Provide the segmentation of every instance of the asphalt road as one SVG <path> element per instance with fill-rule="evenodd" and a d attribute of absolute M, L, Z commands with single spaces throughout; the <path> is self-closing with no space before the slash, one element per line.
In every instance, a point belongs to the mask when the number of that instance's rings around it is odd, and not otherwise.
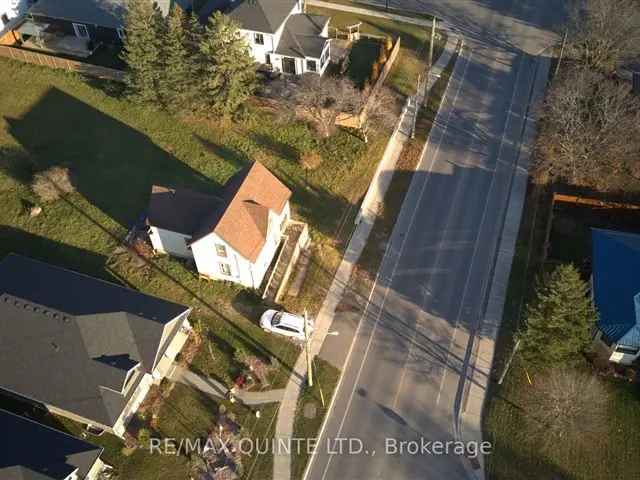
<path fill-rule="evenodd" d="M 465 369 L 469 341 L 482 319 L 510 191 L 510 184 L 518 156 L 538 62 L 537 53 L 557 40 L 551 28 L 562 21 L 563 0 L 403 0 L 392 5 L 435 13 L 455 28 L 465 39 L 466 46 L 457 63 L 428 146 L 399 215 L 370 302 L 358 328 L 345 371 L 332 410 L 310 468 L 307 480 L 376 479 L 468 479 L 468 471 L 459 455 L 431 455 L 412 451 L 423 440 L 447 441 L 457 438 L 457 416 L 461 401 L 461 374 Z M 405 452 L 399 451 L 401 441 L 418 443 L 405 443 Z M 350 447 L 339 438 L 353 439 Z"/>

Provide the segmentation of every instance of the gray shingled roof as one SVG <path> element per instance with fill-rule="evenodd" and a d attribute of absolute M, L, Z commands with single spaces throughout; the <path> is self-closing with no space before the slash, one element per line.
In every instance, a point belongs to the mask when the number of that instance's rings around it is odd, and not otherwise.
<path fill-rule="evenodd" d="M 102 448 L 48 427 L 26 418 L 18 416 L 4 410 L 0 409 L 0 432 L 2 432 L 3 444 L 0 450 L 0 479 L 5 480 L 64 480 L 77 469 L 79 478 L 83 480 L 102 452 Z"/>
<path fill-rule="evenodd" d="M 125 11 L 125 0 L 39 0 L 30 8 L 29 13 L 34 15 L 66 20 L 112 28 L 119 28 L 123 26 L 123 22 Z"/>
<path fill-rule="evenodd" d="M 124 20 L 126 9 L 126 4 L 125 0 L 39 0 L 29 9 L 29 13 L 34 15 L 60 19 L 92 25 L 97 25 L 114 29 L 123 27 Z M 173 0 L 154 0 L 160 10 L 166 15 L 170 8 Z"/>
<path fill-rule="evenodd" d="M 289 17 L 286 23 L 276 51 L 277 54 L 294 57 L 305 57 L 320 58 L 328 39 L 319 35 L 331 18 L 325 16 L 306 14 L 294 14 Z"/>
<path fill-rule="evenodd" d="M 154 185 L 151 194 L 147 219 L 147 224 L 166 230 L 191 235 L 200 227 L 203 219 L 213 211 L 217 210 L 221 206 L 222 200 L 216 196 L 204 194 L 187 189 L 178 189 Z"/>
<path fill-rule="evenodd" d="M 273 34 L 277 31 L 290 13 L 296 4 L 296 0 L 243 0 L 231 3 L 226 13 L 240 24 L 243 29 Z"/>
<path fill-rule="evenodd" d="M 140 365 L 131 378 L 133 386 L 128 389 L 128 396 L 133 393 L 135 385 L 142 377 L 141 371 L 148 372 L 153 368 L 165 325 L 180 315 L 188 311 L 187 307 L 153 297 L 110 283 L 11 253 L 0 264 L 0 387 L 33 400 L 53 405 L 108 426 L 114 425 L 129 398 L 119 393 L 131 368 Z"/>

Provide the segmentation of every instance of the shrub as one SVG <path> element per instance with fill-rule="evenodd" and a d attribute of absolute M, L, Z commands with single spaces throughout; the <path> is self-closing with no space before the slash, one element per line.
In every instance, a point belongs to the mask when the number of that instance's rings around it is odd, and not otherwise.
<path fill-rule="evenodd" d="M 380 65 L 384 65 L 387 61 L 388 57 L 387 56 L 387 51 L 384 44 L 380 44 L 378 60 L 377 61 Z"/>
<path fill-rule="evenodd" d="M 150 441 L 151 435 L 150 430 L 146 428 L 141 428 L 138 432 L 137 438 L 140 445 L 144 447 L 148 445 Z"/>
<path fill-rule="evenodd" d="M 370 82 L 372 85 L 375 84 L 378 79 L 380 75 L 380 63 L 377 61 L 373 63 L 370 78 Z"/>
<path fill-rule="evenodd" d="M 390 36 L 386 36 L 384 44 L 387 53 L 389 53 L 393 48 L 393 41 L 391 37 Z"/>
<path fill-rule="evenodd" d="M 302 167 L 308 170 L 315 170 L 320 166 L 322 162 L 322 158 L 318 152 L 314 151 L 307 151 L 301 155 L 300 160 L 299 160 Z"/>
<path fill-rule="evenodd" d="M 44 202 L 49 202 L 57 200 L 64 193 L 71 193 L 75 191 L 70 172 L 66 167 L 55 166 L 34 175 L 32 183 L 32 189 L 37 196 Z"/>

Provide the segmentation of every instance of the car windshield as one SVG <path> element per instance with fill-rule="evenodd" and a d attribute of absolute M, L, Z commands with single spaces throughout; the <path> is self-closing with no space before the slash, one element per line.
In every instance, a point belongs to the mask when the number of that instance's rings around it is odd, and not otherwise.
<path fill-rule="evenodd" d="M 280 325 L 282 316 L 282 312 L 279 312 L 275 314 L 272 321 L 272 325 L 274 326 L 278 326 Z"/>

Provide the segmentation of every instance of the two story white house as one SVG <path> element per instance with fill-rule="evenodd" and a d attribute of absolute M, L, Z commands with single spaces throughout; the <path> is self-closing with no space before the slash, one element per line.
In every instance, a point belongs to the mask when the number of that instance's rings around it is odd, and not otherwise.
<path fill-rule="evenodd" d="M 259 162 L 254 162 L 229 179 L 218 195 L 208 195 L 185 189 L 176 189 L 159 186 L 152 186 L 147 222 L 151 242 L 155 251 L 179 257 L 194 259 L 199 275 L 210 279 L 230 281 L 251 288 L 259 288 L 274 257 L 282 238 L 282 233 L 290 217 L 289 200 L 292 192 Z"/>
<path fill-rule="evenodd" d="M 256 62 L 268 66 L 275 71 L 295 75 L 311 72 L 322 75 L 328 66 L 330 58 L 330 40 L 328 36 L 329 17 L 303 13 L 300 0 L 237 0 L 227 3 L 220 0 L 210 0 L 198 13 L 203 24 L 216 9 L 222 11 L 241 25 L 241 34 L 245 37 Z"/>

